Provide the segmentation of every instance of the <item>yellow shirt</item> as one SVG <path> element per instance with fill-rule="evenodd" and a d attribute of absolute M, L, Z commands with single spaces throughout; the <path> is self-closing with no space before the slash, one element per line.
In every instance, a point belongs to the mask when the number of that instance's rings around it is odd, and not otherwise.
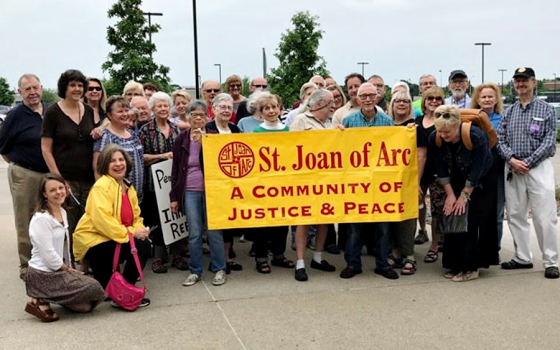
<path fill-rule="evenodd" d="M 137 194 L 133 186 L 129 186 L 127 194 L 134 214 L 134 222 L 132 227 L 125 227 L 121 221 L 122 191 L 121 187 L 114 178 L 105 175 L 98 179 L 91 189 L 88 197 L 84 214 L 79 221 L 73 236 L 73 249 L 75 258 L 78 262 L 83 259 L 89 248 L 110 240 L 114 240 L 118 243 L 129 243 L 128 232 L 134 234 L 137 228 L 144 228 L 143 220 L 140 216 Z"/>

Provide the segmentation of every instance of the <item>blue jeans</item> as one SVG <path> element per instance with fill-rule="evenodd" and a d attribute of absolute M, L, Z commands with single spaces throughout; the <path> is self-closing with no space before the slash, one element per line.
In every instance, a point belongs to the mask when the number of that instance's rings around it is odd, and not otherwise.
<path fill-rule="evenodd" d="M 184 197 L 184 208 L 188 223 L 190 256 L 189 263 L 190 272 L 200 276 L 202 274 L 204 262 L 202 239 L 203 232 L 207 229 L 205 192 L 194 192 L 186 191 Z M 208 242 L 211 258 L 211 269 L 214 273 L 226 269 L 223 236 L 221 230 L 208 230 Z"/>
<path fill-rule="evenodd" d="M 388 236 L 389 238 L 389 223 L 383 222 L 377 223 L 352 223 L 348 232 L 344 257 L 348 267 L 354 270 L 362 270 L 361 253 L 362 248 L 361 235 L 362 231 L 367 229 L 371 231 L 367 234 L 373 234 L 375 239 L 376 256 L 375 259 L 377 269 L 387 269 L 391 267 L 388 263 L 389 245 Z"/>

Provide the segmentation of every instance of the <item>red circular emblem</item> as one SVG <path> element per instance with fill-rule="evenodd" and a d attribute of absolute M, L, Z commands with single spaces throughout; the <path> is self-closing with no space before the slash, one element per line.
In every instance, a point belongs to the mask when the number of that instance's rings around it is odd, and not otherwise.
<path fill-rule="evenodd" d="M 251 148 L 242 142 L 231 142 L 222 148 L 218 156 L 218 161 L 220 168 L 225 175 L 232 178 L 241 178 L 250 173 L 254 166 L 255 160 L 254 154 Z"/>

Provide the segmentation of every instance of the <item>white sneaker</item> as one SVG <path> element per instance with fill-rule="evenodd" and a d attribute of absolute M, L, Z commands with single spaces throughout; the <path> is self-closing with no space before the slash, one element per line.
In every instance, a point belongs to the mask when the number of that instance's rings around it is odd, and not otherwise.
<path fill-rule="evenodd" d="M 213 286 L 217 286 L 222 285 L 226 283 L 226 274 L 224 270 L 219 270 L 215 275 L 212 281 Z"/>
<path fill-rule="evenodd" d="M 201 278 L 199 275 L 195 274 L 190 274 L 182 284 L 184 286 L 191 286 L 197 283 Z"/>

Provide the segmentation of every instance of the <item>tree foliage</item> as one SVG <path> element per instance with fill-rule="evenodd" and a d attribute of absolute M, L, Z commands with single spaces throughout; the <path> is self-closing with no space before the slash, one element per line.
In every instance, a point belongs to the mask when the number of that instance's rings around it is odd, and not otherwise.
<path fill-rule="evenodd" d="M 140 7 L 142 0 L 118 0 L 108 11 L 108 17 L 120 19 L 115 25 L 107 27 L 107 41 L 115 49 L 108 54 L 107 60 L 102 66 L 103 71 L 109 72 L 112 92 L 117 91 L 121 94 L 125 84 L 130 80 L 153 83 L 162 90 L 170 91 L 168 74 L 169 68 L 155 63 L 152 58 L 153 53 L 156 52 L 156 45 L 149 42 L 149 36 L 158 32 L 161 27 L 156 24 L 148 25 Z"/>
<path fill-rule="evenodd" d="M 11 106 L 13 103 L 15 99 L 14 93 L 10 88 L 9 84 L 5 78 L 0 78 L 0 105 L 4 105 Z"/>
<path fill-rule="evenodd" d="M 317 16 L 311 16 L 309 11 L 296 13 L 291 20 L 293 25 L 293 29 L 288 29 L 282 36 L 275 54 L 280 63 L 279 67 L 271 69 L 271 73 L 267 77 L 272 92 L 281 96 L 284 100 L 284 104 L 288 106 L 298 99 L 300 87 L 310 79 L 314 75 L 318 74 L 324 76 L 329 74 L 326 68 L 326 63 L 323 57 L 318 54 L 319 43 L 324 32 L 320 30 Z"/>
<path fill-rule="evenodd" d="M 55 89 L 45 88 L 44 87 L 42 94 L 42 101 L 50 105 L 56 103 L 60 99 Z"/>

